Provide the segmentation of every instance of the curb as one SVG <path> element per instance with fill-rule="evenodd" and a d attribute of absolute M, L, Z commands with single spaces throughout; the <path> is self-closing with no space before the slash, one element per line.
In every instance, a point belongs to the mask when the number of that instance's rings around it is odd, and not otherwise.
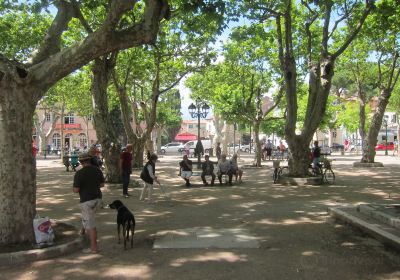
<path fill-rule="evenodd" d="M 4 253 L 0 254 L 0 266 L 4 266 L 13 265 L 19 264 L 27 262 L 31 262 L 53 258 L 75 252 L 83 248 L 84 241 L 83 237 L 79 236 L 79 237 L 67 243 L 41 249 L 34 249 L 25 251 L 21 251 L 9 253 Z"/>
<path fill-rule="evenodd" d="M 383 243 L 391 246 L 399 250 L 400 248 L 400 237 L 396 229 L 385 224 L 380 224 L 376 219 L 374 223 L 371 223 L 355 215 L 351 214 L 347 212 L 355 211 L 357 214 L 357 207 L 330 207 L 327 212 L 334 218 L 344 221 L 368 234 Z"/>
<path fill-rule="evenodd" d="M 379 206 L 383 207 L 387 206 L 391 206 L 389 204 L 373 205 L 364 204 L 360 204 L 357 208 L 358 211 L 365 214 L 370 216 L 386 224 L 395 228 L 400 229 L 400 218 L 394 217 L 390 215 L 385 213 L 374 207 Z"/>

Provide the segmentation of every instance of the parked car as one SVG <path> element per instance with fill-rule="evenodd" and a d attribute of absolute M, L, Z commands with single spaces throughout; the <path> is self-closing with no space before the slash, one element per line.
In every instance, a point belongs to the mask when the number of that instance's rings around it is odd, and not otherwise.
<path fill-rule="evenodd" d="M 375 146 L 375 151 L 382 151 L 386 150 L 386 144 L 384 143 L 380 143 Z M 389 150 L 393 151 L 394 149 L 394 143 L 392 142 L 388 142 L 387 145 L 387 150 Z"/>
<path fill-rule="evenodd" d="M 239 144 L 237 144 L 233 145 L 235 144 L 230 144 L 229 143 L 228 148 L 229 153 L 233 153 L 234 151 L 237 152 L 241 149 L 240 148 Z"/>
<path fill-rule="evenodd" d="M 332 151 L 332 152 L 343 151 L 344 149 L 344 145 L 336 143 L 332 143 L 332 146 L 330 147 Z"/>
<path fill-rule="evenodd" d="M 201 141 L 204 151 L 204 153 L 209 153 L 211 148 L 212 148 L 211 141 L 212 140 L 206 139 L 202 140 Z M 195 148 L 197 144 L 197 140 L 193 141 L 187 141 L 189 142 L 185 143 L 184 148 L 189 149 L 195 149 Z"/>
<path fill-rule="evenodd" d="M 181 152 L 184 148 L 184 144 L 179 142 L 171 142 L 173 143 L 169 143 L 163 146 L 162 146 L 160 150 L 161 154 L 165 154 L 167 152 Z"/>
<path fill-rule="evenodd" d="M 243 152 L 249 153 L 250 151 L 250 145 L 248 144 L 246 145 L 242 145 L 240 146 L 240 150 Z M 255 146 L 253 143 L 251 146 L 251 151 L 254 152 L 255 150 Z"/>

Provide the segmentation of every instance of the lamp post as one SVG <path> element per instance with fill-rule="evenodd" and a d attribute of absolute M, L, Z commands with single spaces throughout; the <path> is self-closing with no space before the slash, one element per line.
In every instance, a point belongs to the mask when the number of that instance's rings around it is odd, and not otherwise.
<path fill-rule="evenodd" d="M 234 153 L 235 155 L 236 151 L 236 141 L 235 143 L 236 138 L 236 134 L 237 126 L 236 121 L 233 125 L 234 130 L 234 134 L 233 139 L 234 137 L 233 141 L 234 147 L 233 145 Z"/>
<path fill-rule="evenodd" d="M 387 147 L 388 143 L 388 116 L 386 115 L 384 115 L 384 119 L 383 119 L 385 127 L 385 155 L 388 155 L 388 145 Z"/>
<path fill-rule="evenodd" d="M 196 104 L 190 104 L 188 108 L 190 114 L 192 118 L 196 118 L 197 116 L 198 122 L 198 131 L 197 142 L 195 150 L 197 154 L 198 163 L 198 167 L 200 170 L 201 166 L 201 153 L 203 149 L 200 137 L 200 118 L 206 118 L 210 108 L 205 102 L 198 99 L 197 99 L 195 103 Z"/>

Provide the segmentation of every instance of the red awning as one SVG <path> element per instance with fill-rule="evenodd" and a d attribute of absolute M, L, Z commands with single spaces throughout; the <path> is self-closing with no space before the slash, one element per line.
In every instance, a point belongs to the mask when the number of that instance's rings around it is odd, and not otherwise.
<path fill-rule="evenodd" d="M 186 141 L 197 140 L 197 136 L 193 134 L 189 133 L 183 133 L 181 134 L 177 134 L 175 138 L 176 141 Z"/>

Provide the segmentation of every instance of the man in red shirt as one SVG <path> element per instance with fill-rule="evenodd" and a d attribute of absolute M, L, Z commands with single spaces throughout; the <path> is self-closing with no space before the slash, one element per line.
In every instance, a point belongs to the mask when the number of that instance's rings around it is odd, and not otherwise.
<path fill-rule="evenodd" d="M 132 144 L 128 144 L 124 150 L 123 151 L 120 157 L 120 166 L 122 173 L 123 193 L 124 198 L 128 198 L 129 196 L 128 192 L 128 188 L 130 180 L 130 175 L 132 172 L 132 151 L 133 147 Z"/>
<path fill-rule="evenodd" d="M 36 157 L 38 149 L 37 148 L 35 144 L 34 140 L 32 140 L 32 147 L 33 163 L 33 164 L 36 169 Z"/>

